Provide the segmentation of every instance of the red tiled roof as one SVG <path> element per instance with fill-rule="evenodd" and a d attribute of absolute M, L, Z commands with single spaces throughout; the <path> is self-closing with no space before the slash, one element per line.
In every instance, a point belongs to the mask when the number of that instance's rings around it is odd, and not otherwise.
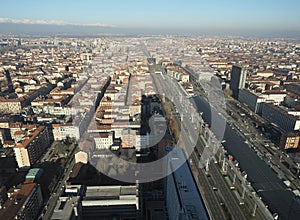
<path fill-rule="evenodd" d="M 40 126 L 29 135 L 32 135 L 28 138 L 25 138 L 22 142 L 22 143 L 16 145 L 16 148 L 25 148 L 39 133 L 46 127 L 44 126 Z"/>
<path fill-rule="evenodd" d="M 13 196 L 9 199 L 8 199 L 4 205 L 5 209 L 2 209 L 0 212 L 0 219 L 14 219 L 18 212 L 21 208 L 28 197 L 36 185 L 36 183 L 30 183 L 22 185 L 22 188 L 13 194 Z"/>

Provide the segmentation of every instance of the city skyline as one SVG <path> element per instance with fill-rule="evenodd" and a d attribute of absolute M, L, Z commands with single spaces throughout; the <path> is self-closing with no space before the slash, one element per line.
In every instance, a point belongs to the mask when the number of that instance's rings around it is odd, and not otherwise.
<path fill-rule="evenodd" d="M 232 219 L 247 220 L 251 215 L 253 219 L 298 219 L 300 207 L 300 43 L 292 39 L 263 39 L 247 37 L 163 36 L 111 36 L 99 37 L 41 36 L 0 36 L 0 168 L 0 219 L 14 219 L 23 217 L 27 219 L 102 219 L 107 216 L 111 218 L 152 219 L 165 220 L 192 214 L 194 219 Z M 67 27 L 82 28 L 77 23 Z M 53 27 L 48 25 L 35 24 L 39 27 Z M 58 25 L 62 30 L 66 28 L 65 24 Z"/>
<path fill-rule="evenodd" d="M 293 0 L 283 1 L 251 1 L 243 2 L 235 0 L 225 2 L 220 0 L 208 1 L 193 1 L 191 0 L 183 2 L 175 1 L 159 1 L 155 0 L 150 2 L 132 0 L 130 1 L 118 1 L 116 0 L 107 2 L 90 0 L 88 1 L 48 1 L 38 2 L 30 0 L 25 2 L 12 0 L 4 4 L 6 6 L 1 8 L 0 26 L 3 32 L 14 32 L 13 26 L 19 31 L 26 26 L 34 26 L 28 29 L 34 30 L 46 25 L 49 32 L 56 32 L 62 26 L 74 26 L 79 29 L 88 28 L 88 32 L 129 33 L 202 33 L 245 34 L 274 33 L 296 32 L 295 35 L 300 31 L 300 27 L 298 23 L 300 16 L 296 9 L 300 6 L 298 1 Z M 67 28 L 65 31 L 69 32 Z"/>
<path fill-rule="evenodd" d="M 30 219 L 34 220 L 65 219 L 95 219 L 180 220 L 269 219 L 298 220 L 300 215 L 300 47 L 299 2 L 295 0 L 209 1 L 197 0 L 156 0 L 148 1 L 126 0 L 76 0 L 12 1 L 6 2 L 2 1 L 0 20 L 0 219 Z"/>

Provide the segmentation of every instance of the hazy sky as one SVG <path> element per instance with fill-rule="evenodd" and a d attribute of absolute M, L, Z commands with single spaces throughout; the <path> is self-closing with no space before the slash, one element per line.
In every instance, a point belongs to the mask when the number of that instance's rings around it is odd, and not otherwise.
<path fill-rule="evenodd" d="M 5 19 L 15 19 L 14 23 L 27 18 L 30 22 L 39 20 L 48 21 L 62 21 L 66 23 L 79 24 L 102 24 L 113 25 L 120 28 L 173 29 L 204 29 L 219 30 L 224 29 L 263 30 L 288 31 L 300 30 L 300 15 L 299 11 L 300 5 L 300 0 L 205 0 L 150 0 L 146 1 L 142 0 L 57 0 L 11 0 L 7 1 L 1 0 L 0 18 Z"/>

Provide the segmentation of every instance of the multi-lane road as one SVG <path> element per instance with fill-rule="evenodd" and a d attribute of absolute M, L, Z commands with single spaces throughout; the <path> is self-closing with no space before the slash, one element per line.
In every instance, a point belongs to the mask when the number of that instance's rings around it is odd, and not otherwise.
<path fill-rule="evenodd" d="M 208 205 L 208 211 L 213 219 L 224 219 L 225 216 L 234 219 L 246 219 L 245 214 L 239 205 L 236 198 L 233 194 L 216 164 L 212 163 L 209 166 L 211 178 L 214 182 L 219 192 L 215 192 L 212 188 L 207 176 L 204 174 L 205 172 L 203 168 L 198 166 L 200 162 L 199 153 L 198 155 L 192 154 L 191 158 L 196 166 L 199 176 L 198 181 L 198 185 L 205 198 L 204 199 Z M 185 95 L 177 83 L 173 81 L 173 79 L 168 77 L 161 74 L 152 74 L 154 81 L 157 84 L 156 87 L 159 93 L 170 93 L 172 97 L 174 105 L 175 105 L 178 112 L 181 113 L 181 128 L 180 135 L 181 139 L 180 143 L 176 143 L 181 147 L 189 151 L 190 148 L 196 146 L 197 150 L 200 154 L 204 151 L 205 146 L 198 141 L 198 135 L 195 129 L 195 125 L 191 121 L 191 117 L 190 113 L 193 111 L 187 109 L 190 101 L 186 99 Z M 222 198 L 222 202 L 227 208 L 227 215 L 225 214 L 217 195 L 220 192 Z M 195 117 L 195 123 L 198 118 Z"/>
<path fill-rule="evenodd" d="M 67 160 L 66 165 L 67 165 L 62 175 L 56 185 L 55 189 L 54 189 L 52 194 L 46 204 L 39 219 L 47 220 L 51 218 L 52 215 L 58 200 L 62 193 L 63 193 L 65 184 L 69 177 L 69 175 L 73 167 L 75 161 L 74 157 L 77 147 L 74 147 Z"/>
<path fill-rule="evenodd" d="M 224 201 L 219 200 L 208 179 L 203 169 L 197 169 L 197 175 L 195 175 L 197 185 L 205 201 L 209 214 L 210 217 L 215 220 L 223 220 L 229 217 L 225 214 L 225 213 L 220 204 Z M 199 161 L 199 157 L 195 152 L 191 155 L 191 159 L 195 162 L 194 163 L 196 162 L 195 167 Z"/>
<path fill-rule="evenodd" d="M 240 169 L 247 173 L 247 179 L 258 194 L 273 213 L 278 213 L 281 220 L 282 219 L 298 219 L 299 215 L 300 205 L 296 197 L 276 174 L 257 154 L 247 143 L 245 137 L 234 127 L 227 124 L 223 138 L 227 141 L 223 145 L 230 155 L 231 155 L 238 161 Z M 216 113 L 215 108 L 210 108 L 206 100 L 201 97 L 195 97 L 194 99 L 199 111 L 203 113 L 204 120 L 210 123 L 211 119 L 211 115 L 218 117 L 217 121 L 224 120 L 222 116 Z"/>
<path fill-rule="evenodd" d="M 281 150 L 277 149 L 271 141 L 262 136 L 253 126 L 252 124 L 257 121 L 265 121 L 259 116 L 249 112 L 249 110 L 245 109 L 241 104 L 236 101 L 231 100 L 227 103 L 227 107 L 232 115 L 239 120 L 239 127 L 246 135 L 248 140 L 259 155 L 261 157 L 274 169 L 282 179 L 290 180 L 292 189 L 300 190 L 300 186 L 299 173 L 300 169 L 290 157 Z M 242 118 L 241 114 L 245 114 Z"/>

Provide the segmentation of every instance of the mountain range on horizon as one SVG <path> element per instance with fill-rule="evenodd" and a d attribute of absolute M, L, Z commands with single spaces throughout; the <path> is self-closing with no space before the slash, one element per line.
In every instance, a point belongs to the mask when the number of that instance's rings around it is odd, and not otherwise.
<path fill-rule="evenodd" d="M 122 27 L 100 26 L 94 26 L 90 25 L 88 26 L 80 25 L 64 24 L 60 25 L 50 24 L 31 24 L 9 23 L 0 23 L 0 34 L 5 35 L 12 34 L 22 36 L 34 35 L 43 36 L 62 35 L 66 35 L 87 36 L 85 35 L 93 36 L 106 34 L 111 35 L 137 35 L 150 34 L 157 35 L 161 34 L 178 35 L 206 35 L 229 36 L 257 37 L 276 38 L 292 38 L 300 40 L 300 31 L 266 31 L 245 29 L 243 30 L 238 29 L 234 30 L 218 29 L 196 29 L 180 28 L 176 29 L 168 28 L 126 28 Z"/>

